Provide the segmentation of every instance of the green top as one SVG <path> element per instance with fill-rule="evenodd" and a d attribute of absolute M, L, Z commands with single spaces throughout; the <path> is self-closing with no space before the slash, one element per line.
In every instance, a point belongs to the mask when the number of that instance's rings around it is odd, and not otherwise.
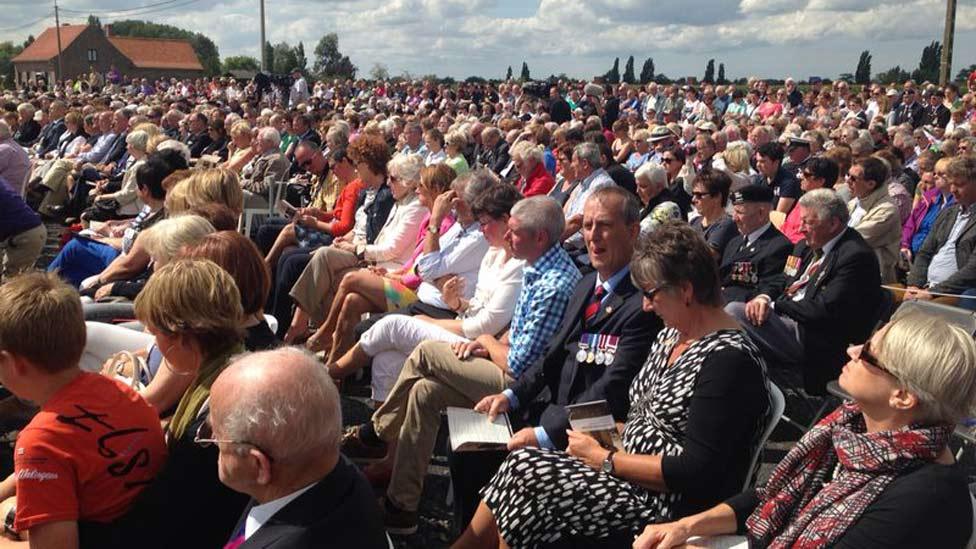
<path fill-rule="evenodd" d="M 470 171 L 469 165 L 463 155 L 459 155 L 455 157 L 448 157 L 445 161 L 446 165 L 454 170 L 457 177 Z"/>
<path fill-rule="evenodd" d="M 209 400 L 211 385 L 228 364 L 231 357 L 244 352 L 245 348 L 242 342 L 236 341 L 217 352 L 202 364 L 195 380 L 183 395 L 174 414 L 171 419 L 168 429 L 171 436 L 170 440 L 176 440 L 182 437 L 189 425 L 193 423 L 205 403 Z"/>

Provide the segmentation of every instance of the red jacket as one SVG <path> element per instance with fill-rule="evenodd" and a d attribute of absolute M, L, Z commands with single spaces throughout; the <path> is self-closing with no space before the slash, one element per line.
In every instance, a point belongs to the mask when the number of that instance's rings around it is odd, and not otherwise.
<path fill-rule="evenodd" d="M 517 186 L 523 196 L 528 197 L 538 195 L 545 195 L 552 189 L 555 184 L 554 178 L 546 171 L 544 162 L 539 162 L 534 169 L 527 182 L 523 177 L 519 179 Z"/>

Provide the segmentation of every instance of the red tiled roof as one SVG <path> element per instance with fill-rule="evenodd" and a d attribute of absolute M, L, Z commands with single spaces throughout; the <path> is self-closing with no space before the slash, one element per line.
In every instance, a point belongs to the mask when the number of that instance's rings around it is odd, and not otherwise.
<path fill-rule="evenodd" d="M 55 26 L 46 29 L 26 48 L 11 61 L 16 62 L 47 61 L 57 56 L 58 50 L 57 34 Z M 61 42 L 62 50 L 66 49 L 87 27 L 87 25 L 61 25 Z"/>
<path fill-rule="evenodd" d="M 159 39 L 109 36 L 108 40 L 138 68 L 174 69 L 193 70 L 204 70 L 189 41 L 177 39 Z"/>

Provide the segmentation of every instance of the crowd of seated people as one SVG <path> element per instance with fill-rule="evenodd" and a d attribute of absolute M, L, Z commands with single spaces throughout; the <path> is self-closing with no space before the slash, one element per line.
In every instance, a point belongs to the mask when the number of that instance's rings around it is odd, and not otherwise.
<path fill-rule="evenodd" d="M 780 90 L 754 78 L 745 94 L 733 86 L 638 85 L 553 81 L 547 98 L 514 83 L 320 82 L 289 97 L 216 77 L 198 81 L 121 81 L 100 90 L 4 91 L 5 118 L 0 123 L 0 384 L 12 395 L 0 405 L 24 415 L 11 476 L 0 484 L 0 513 L 8 535 L 39 547 L 250 547 L 389 546 L 387 535 L 417 531 L 428 469 L 447 408 L 461 407 L 508 419 L 513 432 L 503 451 L 448 452 L 459 547 L 680 546 L 692 536 L 743 535 L 755 546 L 962 547 L 972 537 L 973 511 L 963 474 L 946 447 L 956 424 L 976 414 L 976 347 L 970 333 L 928 312 L 892 314 L 900 301 L 933 301 L 976 310 L 976 168 L 973 95 L 912 81 L 896 86 L 809 83 L 805 97 L 790 80 Z M 755 458 L 775 417 L 775 383 L 819 405 L 834 380 L 852 398 L 812 425 L 764 482 L 756 485 Z M 603 401 L 619 444 L 605 447 L 573 422 L 566 407 Z M 360 371 L 369 375 L 371 417 L 343 431 L 339 395 Z M 63 245 L 43 273 L 31 271 L 52 226 L 64 221 Z M 244 211 L 263 211 L 247 235 Z"/>

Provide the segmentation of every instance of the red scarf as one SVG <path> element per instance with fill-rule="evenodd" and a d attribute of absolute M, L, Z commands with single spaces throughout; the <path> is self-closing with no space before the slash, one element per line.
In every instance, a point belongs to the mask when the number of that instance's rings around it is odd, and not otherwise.
<path fill-rule="evenodd" d="M 865 423 L 859 407 L 853 403 L 845 403 L 810 430 L 775 468 L 765 488 L 758 491 L 760 504 L 746 521 L 750 546 L 776 548 L 819 548 L 835 543 L 893 480 L 903 473 L 935 460 L 945 447 L 952 432 L 952 425 L 929 426 L 913 425 L 901 430 L 866 433 Z"/>

